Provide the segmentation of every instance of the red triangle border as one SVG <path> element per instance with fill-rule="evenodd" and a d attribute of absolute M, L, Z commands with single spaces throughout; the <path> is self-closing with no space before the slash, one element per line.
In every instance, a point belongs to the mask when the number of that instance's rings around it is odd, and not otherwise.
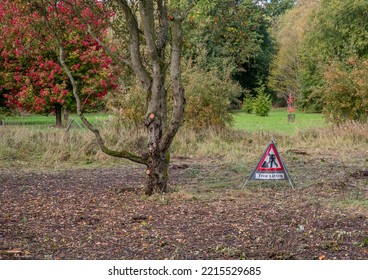
<path fill-rule="evenodd" d="M 277 150 L 274 144 L 275 143 L 270 143 L 264 154 L 260 160 L 256 168 L 256 171 L 266 171 L 270 172 L 277 171 L 284 171 L 284 168 L 283 163 Z M 275 168 L 266 168 L 262 167 L 262 165 L 266 158 L 269 154 L 271 150 L 272 149 L 280 165 L 279 167 Z"/>

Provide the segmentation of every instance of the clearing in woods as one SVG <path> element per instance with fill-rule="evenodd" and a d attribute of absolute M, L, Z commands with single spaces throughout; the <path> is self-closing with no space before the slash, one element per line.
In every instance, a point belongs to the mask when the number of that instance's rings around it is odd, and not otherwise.
<path fill-rule="evenodd" d="M 23 150 L 31 154 L 31 143 L 12 139 L 13 127 L 3 133 L 10 133 L 0 139 L 4 149 L 12 149 L 0 159 L 4 164 L 0 168 L 0 259 L 368 259 L 368 158 L 366 129 L 357 126 L 356 131 L 348 126 L 339 130 L 331 129 L 301 133 L 295 138 L 279 135 L 280 143 L 278 149 L 296 186 L 296 190 L 291 189 L 287 181 L 277 182 L 251 182 L 244 190 L 240 188 L 257 163 L 270 138 L 268 133 L 246 134 L 223 140 L 212 134 L 213 139 L 186 140 L 189 134 L 185 133 L 178 140 L 181 144 L 176 145 L 170 173 L 170 185 L 173 192 L 163 195 L 145 196 L 142 188 L 145 182 L 144 169 L 140 166 L 108 165 L 54 169 L 47 168 L 39 169 L 39 165 L 19 164 L 22 158 L 13 154 Z M 42 147 L 47 131 L 41 130 L 30 134 Z M 54 139 L 48 136 L 47 140 L 55 146 L 60 137 L 55 134 Z M 79 139 L 83 135 L 76 131 L 67 140 Z M 71 160 L 63 155 L 58 160 Z M 230 161 L 226 153 L 234 153 Z M 196 156 L 189 156 L 194 148 Z M 38 158 L 30 156 L 30 160 Z"/>

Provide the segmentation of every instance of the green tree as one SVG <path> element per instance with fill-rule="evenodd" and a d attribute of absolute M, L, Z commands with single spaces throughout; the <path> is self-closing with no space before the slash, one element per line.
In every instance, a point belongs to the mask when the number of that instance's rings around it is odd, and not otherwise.
<path fill-rule="evenodd" d="M 265 7 L 267 11 L 267 14 L 274 18 L 283 14 L 289 10 L 289 9 L 293 8 L 296 2 L 300 3 L 300 1 L 294 0 L 264 0 L 266 1 L 261 1 Z"/>
<path fill-rule="evenodd" d="M 186 44 L 185 54 L 190 56 L 197 63 L 201 63 L 201 68 L 209 70 L 213 67 L 221 68 L 230 64 L 235 68 L 247 61 L 256 53 L 261 51 L 260 45 L 262 40 L 261 35 L 257 32 L 261 26 L 262 16 L 262 9 L 251 0 L 236 1 L 234 0 L 216 0 L 211 2 L 211 6 L 200 6 L 191 13 L 189 19 L 188 23 L 185 27 L 190 36 Z M 202 59 L 197 60 L 198 56 Z M 204 51 L 205 55 L 201 56 Z"/>
<path fill-rule="evenodd" d="M 242 90 L 240 86 L 236 81 L 232 80 L 230 76 L 219 77 L 216 69 L 209 71 L 204 70 L 195 65 L 188 65 L 183 73 L 183 83 L 186 89 L 186 110 L 185 114 L 184 125 L 197 131 L 211 127 L 217 128 L 221 128 L 232 124 L 233 119 L 230 111 L 231 107 L 231 102 L 229 102 L 237 97 Z"/>
<path fill-rule="evenodd" d="M 254 1 L 250 0 L 234 1 L 236 0 L 217 0 L 211 1 L 211 5 L 200 9 L 193 10 L 185 27 L 185 31 L 190 35 L 188 39 L 185 43 L 184 55 L 192 60 L 203 69 L 208 71 L 214 68 L 219 69 L 219 77 L 226 76 L 230 73 L 234 79 L 240 83 L 243 88 L 253 91 L 259 80 L 266 80 L 271 56 L 273 51 L 273 43 L 268 33 L 268 27 L 269 21 L 264 6 L 258 4 Z M 240 101 L 243 96 L 239 96 Z"/>
<path fill-rule="evenodd" d="M 348 66 L 349 57 L 355 57 L 359 60 L 368 57 L 368 23 L 367 19 L 368 11 L 368 6 L 366 0 L 352 0 L 348 1 L 336 0 L 322 0 L 318 9 L 312 18 L 310 31 L 307 36 L 305 41 L 303 53 L 303 71 L 301 72 L 302 90 L 302 94 L 304 107 L 313 106 L 319 109 L 323 107 L 323 92 L 325 92 L 328 85 L 325 76 L 326 71 L 329 71 L 331 62 L 339 62 Z"/>
<path fill-rule="evenodd" d="M 253 102 L 254 110 L 257 116 L 268 116 L 269 113 L 272 107 L 272 101 L 270 95 L 266 93 L 266 90 L 265 85 L 261 84 L 257 89 L 256 87 L 257 95 Z"/>
<path fill-rule="evenodd" d="M 244 96 L 243 101 L 242 108 L 246 113 L 251 114 L 253 112 L 254 108 L 254 98 L 250 93 L 246 93 Z"/>
<path fill-rule="evenodd" d="M 298 99 L 301 89 L 301 81 L 300 72 L 303 68 L 301 53 L 306 35 L 309 29 L 309 18 L 318 6 L 318 0 L 303 0 L 305 1 L 300 1 L 291 9 L 279 17 L 278 21 L 274 21 L 273 33 L 277 41 L 277 52 L 272 62 L 268 86 L 277 93 L 278 97 L 287 100 L 290 94 L 294 96 Z"/>

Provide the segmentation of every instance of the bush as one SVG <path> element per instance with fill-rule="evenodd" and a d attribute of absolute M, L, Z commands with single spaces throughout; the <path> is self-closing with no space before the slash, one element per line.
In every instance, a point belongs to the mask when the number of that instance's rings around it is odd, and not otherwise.
<path fill-rule="evenodd" d="M 140 86 L 141 85 L 136 84 L 129 87 L 123 87 L 122 90 L 116 93 L 110 93 L 107 97 L 107 107 L 111 112 L 115 114 L 120 122 L 126 127 L 138 127 L 144 124 L 144 119 L 146 107 L 146 101 L 147 95 Z"/>
<path fill-rule="evenodd" d="M 260 87 L 256 89 L 257 93 L 258 93 L 255 99 L 254 100 L 254 108 L 256 115 L 261 116 L 268 116 L 268 114 L 270 111 L 272 107 L 272 103 L 271 99 L 269 95 L 265 93 L 265 87 L 266 86 L 262 85 Z"/>
<path fill-rule="evenodd" d="M 333 62 L 324 74 L 326 81 L 326 85 L 323 91 L 324 106 L 323 111 L 329 121 L 336 124 L 340 124 L 347 121 L 368 122 L 368 81 L 367 77 L 368 59 L 362 60 L 355 58 L 349 58 L 345 63 L 337 62 Z"/>
<path fill-rule="evenodd" d="M 183 83 L 185 88 L 186 103 L 184 121 L 185 126 L 198 130 L 205 128 L 214 127 L 222 128 L 231 124 L 233 119 L 230 110 L 230 105 L 242 91 L 241 86 L 229 78 L 220 77 L 219 73 L 215 70 L 207 71 L 188 65 L 182 74 Z M 125 86 L 117 93 L 110 93 L 107 97 L 107 108 L 115 114 L 120 122 L 127 127 L 138 127 L 143 125 L 146 108 L 146 94 L 139 84 L 132 82 L 130 86 Z M 172 110 L 172 97 L 168 105 L 169 118 Z M 171 95 L 170 90 L 167 94 Z"/>
<path fill-rule="evenodd" d="M 253 112 L 254 106 L 254 97 L 252 97 L 250 93 L 247 93 L 244 98 L 243 101 L 242 109 L 247 113 L 250 114 Z"/>
<path fill-rule="evenodd" d="M 206 72 L 206 71 L 194 67 L 188 66 L 186 70 L 183 73 L 183 81 L 186 91 L 186 100 L 187 100 L 185 112 L 184 125 L 191 128 L 198 130 L 205 128 L 213 127 L 222 128 L 228 125 L 231 125 L 233 120 L 230 110 L 231 100 L 238 96 L 242 89 L 239 84 L 226 77 L 219 77 L 218 73 L 214 70 Z"/>

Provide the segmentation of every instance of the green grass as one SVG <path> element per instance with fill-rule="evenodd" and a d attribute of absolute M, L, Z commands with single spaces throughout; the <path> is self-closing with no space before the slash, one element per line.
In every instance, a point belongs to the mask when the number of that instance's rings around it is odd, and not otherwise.
<path fill-rule="evenodd" d="M 288 122 L 286 109 L 273 109 L 270 113 L 268 117 L 260 117 L 253 114 L 248 114 L 241 110 L 234 112 L 234 129 L 241 130 L 245 130 L 251 132 L 264 131 L 292 135 L 290 134 L 295 134 L 299 131 L 311 128 L 323 127 L 327 125 L 322 114 L 310 113 L 296 112 L 296 121 L 293 123 Z M 37 115 L 30 115 L 26 116 L 7 116 L 2 118 L 6 124 L 15 125 L 30 125 L 44 127 L 56 124 L 55 123 L 55 117 L 51 115 L 47 116 Z M 97 123 L 100 121 L 105 121 L 109 119 L 109 115 L 101 113 L 88 113 L 90 114 L 85 114 L 88 120 L 89 120 L 93 123 Z M 77 115 L 70 115 L 70 119 L 74 117 L 80 124 L 81 122 Z"/>
<path fill-rule="evenodd" d="M 234 129 L 245 130 L 252 132 L 263 130 L 264 131 L 281 133 L 286 134 L 294 134 L 299 131 L 304 130 L 310 128 L 322 127 L 327 125 L 322 114 L 313 113 L 295 112 L 296 118 L 294 123 L 288 122 L 287 112 L 286 109 L 273 109 L 267 117 L 261 117 L 254 114 L 248 114 L 243 111 L 237 111 L 233 114 L 234 118 Z"/>
<path fill-rule="evenodd" d="M 47 126 L 54 125 L 55 123 L 55 116 L 51 115 L 46 116 L 40 115 L 29 115 L 25 116 L 7 116 L 3 117 L 5 124 L 12 125 L 28 125 L 43 126 Z M 93 123 L 99 122 L 100 121 L 104 121 L 109 119 L 109 115 L 108 114 L 96 113 L 87 113 L 89 114 L 85 114 L 86 118 Z M 80 124 L 81 122 L 77 115 L 71 115 L 70 114 L 69 119 L 75 118 Z M 66 125 L 66 123 L 63 124 Z"/>

